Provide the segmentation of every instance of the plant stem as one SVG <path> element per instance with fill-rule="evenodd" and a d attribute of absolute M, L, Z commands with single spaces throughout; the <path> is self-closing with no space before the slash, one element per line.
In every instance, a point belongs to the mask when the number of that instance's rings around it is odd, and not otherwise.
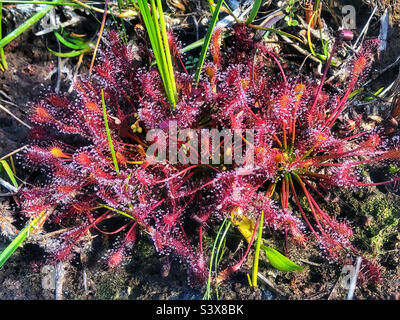
<path fill-rule="evenodd" d="M 0 55 L 1 63 L 0 65 L 1 69 L 6 70 L 8 68 L 4 53 L 4 49 L 2 48 L 0 48 Z M 0 1 L 0 41 L 2 37 L 2 4 Z"/>
<path fill-rule="evenodd" d="M 89 69 L 89 74 L 91 74 L 94 64 L 96 55 L 100 42 L 103 32 L 105 24 L 107 13 L 108 5 L 108 1 L 110 0 L 105 0 L 105 6 L 104 10 L 103 17 L 97 40 L 94 51 Z"/>
<path fill-rule="evenodd" d="M 229 222 L 226 224 L 224 232 L 219 240 L 219 242 L 217 250 L 215 257 L 214 263 L 215 269 L 215 273 L 217 276 L 218 271 L 218 267 L 220 258 L 220 252 L 222 244 L 226 237 L 226 235 L 232 223 L 231 221 L 227 221 Z M 218 299 L 217 283 L 216 284 L 216 295 Z"/>
<path fill-rule="evenodd" d="M 207 32 L 203 45 L 199 60 L 196 71 L 195 76 L 195 85 L 197 85 L 200 79 L 200 76 L 205 59 L 205 58 L 211 39 L 218 17 L 221 7 L 224 1 L 225 0 L 218 0 L 218 2 L 216 6 L 209 26 Z"/>
<path fill-rule="evenodd" d="M 261 244 L 262 240 L 262 235 L 263 223 L 264 213 L 262 210 L 261 215 L 261 217 L 259 222 L 257 239 L 255 252 L 254 259 L 252 277 L 252 285 L 253 287 L 257 287 L 257 278 L 259 261 L 260 249 Z"/>
<path fill-rule="evenodd" d="M 104 93 L 102 88 L 101 93 L 101 95 L 103 112 L 104 120 L 106 131 L 108 141 L 112 157 L 114 165 L 115 170 L 117 173 L 118 174 L 119 173 L 119 169 L 117 160 L 113 144 L 110 131 L 109 128 L 107 117 L 106 104 L 105 106 Z"/>
<path fill-rule="evenodd" d="M 219 236 L 227 220 L 225 218 L 221 226 L 218 231 L 216 238 L 214 242 L 211 254 L 210 261 L 209 272 L 207 284 L 206 291 L 205 295 L 203 299 L 208 300 L 212 299 L 211 298 L 210 292 L 211 290 L 211 279 L 212 267 L 214 259 L 214 255 L 215 251 Z"/>

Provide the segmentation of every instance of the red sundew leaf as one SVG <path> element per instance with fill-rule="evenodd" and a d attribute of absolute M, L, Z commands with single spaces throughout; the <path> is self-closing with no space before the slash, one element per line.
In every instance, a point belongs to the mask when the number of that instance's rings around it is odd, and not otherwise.
<path fill-rule="evenodd" d="M 71 156 L 67 155 L 63 152 L 61 148 L 57 147 L 51 147 L 49 151 L 50 153 L 53 157 L 58 158 L 71 159 Z"/>
<path fill-rule="evenodd" d="M 378 42 L 377 40 L 370 40 L 365 42 L 355 58 L 352 62 L 352 75 L 351 73 L 352 78 L 358 79 L 365 75 L 367 73 L 371 66 L 373 62 L 373 58 L 372 58 L 374 50 L 377 48 Z"/>
<path fill-rule="evenodd" d="M 58 248 L 52 253 L 52 257 L 55 261 L 59 262 L 63 262 L 69 260 L 72 254 L 72 252 L 74 245 L 72 244 L 68 244 Z"/>
<path fill-rule="evenodd" d="M 211 39 L 210 46 L 210 52 L 212 56 L 214 66 L 219 67 L 221 64 L 221 49 L 220 51 L 222 36 L 222 29 L 218 28 L 220 29 L 215 29 Z"/>
<path fill-rule="evenodd" d="M 51 94 L 44 99 L 55 107 L 60 108 L 62 108 L 61 109 L 70 107 L 70 101 L 66 98 L 55 94 Z"/>
<path fill-rule="evenodd" d="M 111 254 L 107 261 L 107 265 L 111 268 L 118 268 L 122 263 L 125 253 L 125 246 L 123 245 L 121 245 L 116 251 Z"/>
<path fill-rule="evenodd" d="M 92 101 L 88 101 L 84 103 L 85 108 L 89 111 L 96 112 L 94 113 L 102 114 L 102 110 L 101 112 L 100 108 L 97 103 L 96 103 Z"/>
<path fill-rule="evenodd" d="M 80 152 L 74 155 L 74 161 L 75 161 L 81 166 L 86 168 L 90 168 L 94 163 L 94 162 L 91 158 L 88 153 L 82 152 Z"/>
<path fill-rule="evenodd" d="M 32 121 L 37 123 L 52 124 L 56 123 L 56 121 L 47 108 L 42 104 L 39 104 L 34 107 L 31 115 L 31 119 Z"/>
<path fill-rule="evenodd" d="M 349 89 L 353 89 L 372 64 L 372 42 L 360 51 L 352 65 L 345 66 L 354 74 L 338 85 L 335 95 L 319 78 L 296 76 L 286 78 L 278 57 L 268 48 L 254 42 L 249 27 L 240 25 L 234 27 L 233 41 L 228 41 L 222 58 L 218 30 L 212 40 L 210 61 L 203 70 L 204 76 L 195 87 L 191 75 L 174 70 L 177 98 L 176 108 L 172 113 L 157 67 L 150 66 L 151 54 L 142 45 L 134 52 L 120 41 L 116 33 L 106 33 L 94 75 L 78 77 L 73 98 L 51 94 L 31 108 L 33 127 L 31 138 L 36 139 L 19 158 L 27 166 L 38 168 L 40 187 L 22 189 L 18 196 L 23 214 L 29 217 L 50 206 L 56 207 L 53 222 L 62 225 L 67 221 L 75 229 L 68 235 L 63 235 L 54 251 L 56 259 L 67 260 L 74 245 L 104 214 L 137 224 L 118 245 L 109 260 L 110 267 L 117 267 L 135 239 L 136 228 L 141 228 L 152 237 L 156 251 L 186 264 L 193 279 L 206 280 L 206 266 L 198 230 L 208 231 L 207 227 L 224 218 L 235 208 L 240 207 L 251 219 L 264 210 L 264 222 L 270 232 L 284 232 L 288 239 L 300 245 L 307 244 L 308 231 L 312 232 L 327 255 L 340 262 L 346 252 L 356 252 L 350 242 L 352 235 L 350 227 L 321 210 L 317 202 L 333 186 L 364 187 L 356 165 L 400 158 L 398 148 L 377 130 L 363 137 L 362 128 L 356 121 L 348 126 L 333 126 L 347 103 Z M 150 129 L 160 129 L 168 135 L 171 119 L 178 123 L 178 132 L 185 128 L 200 130 L 231 128 L 246 129 L 252 132 L 255 142 L 242 141 L 243 146 L 250 145 L 254 155 L 246 149 L 244 162 L 218 166 L 211 163 L 187 165 L 166 160 L 155 164 L 146 161 L 146 150 L 152 142 L 168 150 L 168 142 L 174 139 L 147 141 L 145 137 Z M 102 89 L 107 100 L 107 116 L 116 159 L 120 166 L 118 176 L 114 169 L 100 105 Z M 216 280 L 225 278 L 244 264 L 240 262 L 224 269 Z M 311 211 L 311 219 L 301 207 L 299 199 L 305 195 Z M 173 44 L 169 38 L 172 53 L 179 50 L 178 43 Z M 132 124 L 140 125 L 141 130 L 132 131 Z M 112 228 L 116 234 L 126 231 Z"/>

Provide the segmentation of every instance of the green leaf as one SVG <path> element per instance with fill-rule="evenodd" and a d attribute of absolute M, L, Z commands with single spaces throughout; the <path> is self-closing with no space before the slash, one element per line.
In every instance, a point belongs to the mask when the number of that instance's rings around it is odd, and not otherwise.
<path fill-rule="evenodd" d="M 1 160 L 0 162 L 5 170 L 11 181 L 16 188 L 18 188 L 19 187 L 15 177 L 10 167 L 6 161 L 5 160 Z"/>
<path fill-rule="evenodd" d="M 303 268 L 295 263 L 273 248 L 262 245 L 261 244 L 261 249 L 263 249 L 266 254 L 269 261 L 272 266 L 277 269 L 283 271 L 299 271 L 303 269 Z"/>
<path fill-rule="evenodd" d="M 374 97 L 378 96 L 383 90 L 385 88 L 383 87 L 379 89 L 374 93 L 373 92 L 373 96 L 369 96 L 364 98 L 363 101 L 370 101 L 374 99 Z"/>
<path fill-rule="evenodd" d="M 357 89 L 351 92 L 349 96 L 348 95 L 348 99 L 350 99 L 354 97 L 356 95 L 364 91 L 364 89 L 362 88 L 358 88 L 360 89 Z"/>
<path fill-rule="evenodd" d="M 29 227 L 30 226 L 28 226 L 23 229 L 11 243 L 6 248 L 0 255 L 0 268 L 2 267 L 9 258 L 16 250 L 26 238 L 28 233 Z"/>
<path fill-rule="evenodd" d="M 71 49 L 75 49 L 80 50 L 89 48 L 88 47 L 88 45 L 83 43 L 79 45 L 77 44 L 75 44 L 65 39 L 61 34 L 54 30 L 54 33 L 57 39 L 63 44 L 67 47 Z"/>
<path fill-rule="evenodd" d="M 390 174 L 397 173 L 399 170 L 400 172 L 400 168 L 393 165 L 391 165 L 388 170 Z"/>
<path fill-rule="evenodd" d="M 90 45 L 90 41 L 89 41 L 85 38 L 80 37 L 69 34 L 63 29 L 61 29 L 61 34 L 63 38 L 67 39 L 68 42 L 75 44 L 79 46 L 84 46 L 85 44 L 88 48 Z"/>
<path fill-rule="evenodd" d="M 44 220 L 48 217 L 45 215 L 46 211 L 44 209 L 37 217 L 30 221 L 30 222 L 15 238 L 5 249 L 5 250 L 0 253 L 0 269 L 10 257 L 17 249 L 28 236 L 30 231 L 35 227 L 44 222 Z"/>
<path fill-rule="evenodd" d="M 248 24 L 252 23 L 255 18 L 256 17 L 262 2 L 262 0 L 255 0 L 249 15 L 248 20 L 247 18 L 246 24 Z"/>
<path fill-rule="evenodd" d="M 47 48 L 49 52 L 50 52 L 56 56 L 64 58 L 68 58 L 78 56 L 87 51 L 89 50 L 87 49 L 86 49 L 74 51 L 69 52 L 65 53 L 60 53 L 53 50 L 49 48 Z"/>
<path fill-rule="evenodd" d="M 5 58 L 4 49 L 5 48 L 0 48 L 0 69 L 3 71 L 8 68 L 7 63 Z M 1 26 L 2 16 L 2 4 L 0 1 L 0 40 L 2 37 L 2 30 Z"/>

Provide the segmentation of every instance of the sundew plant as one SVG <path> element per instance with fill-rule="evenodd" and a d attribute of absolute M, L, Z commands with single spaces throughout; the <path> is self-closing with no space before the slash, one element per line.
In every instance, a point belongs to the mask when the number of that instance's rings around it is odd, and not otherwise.
<path fill-rule="evenodd" d="M 92 76 L 82 76 L 75 82 L 75 94 L 71 96 L 50 93 L 31 107 L 31 145 L 19 156 L 26 169 L 40 171 L 43 182 L 21 189 L 18 195 L 23 215 L 29 220 L 44 212 L 48 213 L 47 223 L 69 228 L 56 239 L 48 242 L 47 249 L 53 261 L 67 261 L 89 231 L 119 235 L 113 249 L 106 258 L 110 268 L 118 267 L 134 245 L 139 233 L 150 238 L 159 254 L 180 261 L 187 266 L 190 284 L 204 284 L 208 275 L 208 257 L 203 247 L 204 234 L 225 219 L 250 220 L 259 225 L 262 212 L 264 233 L 271 232 L 282 235 L 282 240 L 304 246 L 316 243 L 327 260 L 341 263 L 347 255 L 363 255 L 352 244 L 353 233 L 350 221 L 334 219 L 333 214 L 322 209 L 325 195 L 341 189 L 354 189 L 394 182 L 400 178 L 394 176 L 383 182 L 364 182 L 360 167 L 394 163 L 400 156 L 398 145 L 377 128 L 362 132 L 358 125 L 350 125 L 341 118 L 349 97 L 369 72 L 374 56 L 376 41 L 366 41 L 362 48 L 345 67 L 349 74 L 339 89 L 324 84 L 330 60 L 322 77 L 289 76 L 279 62 L 279 56 L 259 42 L 254 42 L 247 26 L 239 24 L 234 27 L 232 37 L 226 40 L 226 49 L 221 50 L 221 30 L 216 30 L 211 40 L 210 58 L 203 66 L 199 83 L 185 69 L 178 42 L 168 33 L 168 44 L 171 52 L 176 96 L 167 95 L 157 66 L 153 64 L 154 57 L 148 46 L 140 46 L 133 51 L 123 44 L 115 32 L 106 32 Z M 244 162 L 216 163 L 211 156 L 204 162 L 204 145 L 212 146 L 211 142 L 205 144 L 198 135 L 200 149 L 192 148 L 188 141 L 194 137 L 187 134 L 185 139 L 176 138 L 187 128 L 199 132 L 213 129 L 242 132 L 240 150 Z M 172 143 L 180 154 L 199 160 L 185 163 L 164 158 L 161 162 L 148 157 L 147 150 L 152 146 L 169 154 Z M 232 261 L 223 261 L 217 280 L 221 282 L 240 269 L 249 250 Z M 363 257 L 364 275 L 371 281 L 380 281 L 379 266 Z M 353 38 L 349 31 L 340 31 L 330 57 L 343 42 Z M 219 141 L 221 159 L 238 151 Z M 104 230 L 104 225 L 117 219 L 121 222 L 114 230 Z M 163 138 L 147 134 L 155 129 L 164 132 Z M 176 127 L 177 135 L 169 135 L 172 122 Z M 255 227 L 247 245 L 252 246 L 256 231 Z M 251 140 L 243 133 L 252 132 Z"/>

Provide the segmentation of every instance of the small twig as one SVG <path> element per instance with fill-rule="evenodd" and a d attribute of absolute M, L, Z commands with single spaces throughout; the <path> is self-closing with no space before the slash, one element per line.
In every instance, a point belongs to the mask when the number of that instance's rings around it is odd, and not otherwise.
<path fill-rule="evenodd" d="M 85 8 L 91 10 L 101 13 L 104 13 L 105 11 L 101 9 L 94 7 L 88 5 L 78 0 L 71 0 L 71 1 L 76 3 Z"/>
<path fill-rule="evenodd" d="M 8 190 L 12 192 L 17 193 L 18 191 L 18 189 L 6 181 L 1 178 L 0 179 L 0 185 L 1 185 Z"/>
<path fill-rule="evenodd" d="M 13 99 L 2 90 L 0 88 L 0 94 L 4 96 L 4 97 L 10 101 Z"/>
<path fill-rule="evenodd" d="M 297 51 L 306 56 L 306 59 L 309 58 L 313 61 L 317 63 L 322 66 L 322 62 L 318 59 L 311 55 L 310 57 L 310 53 L 303 49 L 292 41 L 287 37 L 281 34 L 280 37 L 286 41 L 286 43 L 290 45 L 297 50 Z"/>
<path fill-rule="evenodd" d="M 380 71 L 378 75 L 377 75 L 371 79 L 364 83 L 364 86 L 366 86 L 370 83 L 375 80 L 389 69 L 397 65 L 400 61 L 400 55 L 399 55 L 394 62 L 386 67 Z"/>
<path fill-rule="evenodd" d="M 16 193 L 0 193 L 0 197 L 11 197 L 16 195 Z"/>
<path fill-rule="evenodd" d="M 274 285 L 274 284 L 260 273 L 257 274 L 257 275 L 259 279 L 263 281 L 269 288 L 277 294 L 283 297 L 287 297 L 287 294 L 285 293 L 281 290 L 275 286 Z"/>
<path fill-rule="evenodd" d="M 63 62 L 60 56 L 58 56 L 57 59 L 57 76 L 55 88 L 55 93 L 58 94 L 60 90 L 61 80 L 61 74 L 62 64 Z M 52 10 L 49 15 L 50 19 L 50 25 L 53 30 L 56 30 L 57 26 L 55 12 L 56 11 Z M 58 52 L 61 53 L 61 47 L 60 42 L 58 38 L 56 38 L 58 48 Z"/>
<path fill-rule="evenodd" d="M 4 103 L 12 106 L 19 109 L 21 112 L 25 113 L 25 110 L 18 105 L 10 101 L 3 99 L 0 98 L 0 102 L 3 102 Z"/>
<path fill-rule="evenodd" d="M 4 160 L 13 155 L 16 153 L 17 153 L 23 150 L 28 147 L 28 145 L 24 145 L 24 146 L 13 151 L 9 153 L 4 156 L 1 157 L 0 160 Z"/>
<path fill-rule="evenodd" d="M 105 0 L 105 4 L 104 5 L 105 7 L 102 21 L 98 37 L 94 51 L 91 63 L 89 69 L 89 75 L 90 73 L 91 75 L 94 64 L 96 56 L 97 51 L 101 40 L 105 24 L 106 20 L 108 5 L 109 0 Z"/>
<path fill-rule="evenodd" d="M 322 264 L 315 263 L 307 260 L 301 259 L 299 260 L 302 262 L 313 266 L 320 267 L 321 265 Z"/>
<path fill-rule="evenodd" d="M 311 295 L 306 298 L 308 300 L 319 300 L 325 296 L 329 294 L 329 290 L 325 290 L 321 292 L 317 292 Z"/>
<path fill-rule="evenodd" d="M 25 126 L 30 129 L 32 128 L 31 126 L 27 124 L 19 118 L 16 116 L 6 108 L 2 105 L 0 103 L 0 109 L 2 110 L 11 116 L 16 120 Z"/>
<path fill-rule="evenodd" d="M 356 48 L 357 45 L 361 38 L 361 37 L 364 38 L 364 35 L 368 29 L 371 21 L 378 7 L 376 6 L 375 6 L 372 13 L 371 14 L 367 22 L 359 35 L 357 39 L 353 45 L 353 48 Z"/>
<path fill-rule="evenodd" d="M 55 236 L 63 233 L 67 231 L 68 229 L 69 228 L 65 228 L 58 230 L 48 233 L 40 234 L 31 234 L 31 236 L 29 240 L 27 241 L 30 241 L 34 243 L 38 243 L 46 241 L 46 240 Z"/>
<path fill-rule="evenodd" d="M 82 63 L 84 55 L 84 53 L 83 53 L 79 56 L 78 60 L 73 76 L 72 82 L 69 89 L 68 88 L 68 93 L 71 93 L 73 91 L 74 85 L 76 82 L 77 77 L 79 72 L 79 69 Z"/>
<path fill-rule="evenodd" d="M 55 300 L 63 300 L 63 296 L 62 292 L 63 284 L 65 278 L 63 262 L 59 262 L 56 267 L 55 284 Z"/>
<path fill-rule="evenodd" d="M 83 284 L 85 295 L 89 294 L 88 293 L 87 282 L 87 276 L 86 269 L 84 266 L 82 271 L 83 277 Z"/>
<path fill-rule="evenodd" d="M 196 33 L 196 41 L 200 40 L 199 39 L 199 29 L 198 22 L 195 16 L 194 15 L 192 16 L 195 27 Z"/>
<path fill-rule="evenodd" d="M 338 279 L 332 287 L 331 291 L 327 299 L 327 300 L 331 300 L 334 299 L 336 293 L 336 289 L 340 282 L 338 281 L 342 278 L 339 277 Z"/>
<path fill-rule="evenodd" d="M 387 38 L 389 26 L 389 16 L 388 9 L 386 9 L 380 20 L 381 24 L 379 35 L 379 39 L 381 42 L 379 46 L 379 51 L 383 51 L 386 49 L 387 45 Z"/>

